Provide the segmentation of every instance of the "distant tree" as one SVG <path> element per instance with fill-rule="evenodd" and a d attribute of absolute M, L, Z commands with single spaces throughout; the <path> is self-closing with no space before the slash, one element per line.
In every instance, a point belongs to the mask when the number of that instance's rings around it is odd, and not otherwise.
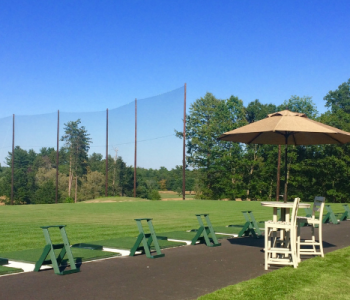
<path fill-rule="evenodd" d="M 91 171 L 94 171 L 105 172 L 105 160 L 103 159 L 103 155 L 99 153 L 95 153 L 95 152 L 91 154 L 88 159 L 88 165 Z"/>
<path fill-rule="evenodd" d="M 158 183 L 160 187 L 160 189 L 164 191 L 167 190 L 166 186 L 167 180 L 165 179 L 161 179 Z"/>
<path fill-rule="evenodd" d="M 36 189 L 35 180 L 35 174 L 32 167 L 33 162 L 36 156 L 33 150 L 26 151 L 18 146 L 16 146 L 14 150 L 14 204 L 30 204 Z M 11 170 L 10 168 L 1 181 L 1 185 L 0 189 L 2 195 L 5 195 L 9 200 L 11 197 Z M 12 163 L 12 154 L 10 151 L 9 154 L 6 158 L 6 164 L 11 167 Z"/>
<path fill-rule="evenodd" d="M 253 199 L 262 198 L 262 194 L 268 189 L 270 194 L 272 193 L 271 180 L 270 178 L 272 174 L 266 172 L 268 167 L 264 160 L 267 158 L 266 152 L 274 151 L 273 148 L 277 146 L 252 144 L 254 145 L 245 145 L 244 150 L 243 157 L 240 163 L 240 167 L 239 168 L 242 175 L 237 178 L 246 189 L 246 193 L 239 196 L 242 198 L 249 198 Z M 272 104 L 262 104 L 258 99 L 249 103 L 246 109 L 246 117 L 248 122 L 251 123 L 256 122 L 265 118 L 270 114 L 277 111 L 277 107 Z M 272 165 L 275 166 L 275 160 Z M 267 186 L 265 180 L 267 178 Z M 274 168 L 269 171 L 274 171 Z"/>
<path fill-rule="evenodd" d="M 348 79 L 348 81 L 343 83 L 334 91 L 329 91 L 329 93 L 323 98 L 326 102 L 326 107 L 330 108 L 332 113 L 338 112 L 340 110 L 347 114 L 350 114 L 350 79 Z"/>
<path fill-rule="evenodd" d="M 101 196 L 105 181 L 105 178 L 103 174 L 97 171 L 89 172 L 89 173 L 83 177 L 82 184 L 81 192 L 82 196 L 82 200 L 94 199 L 99 197 Z"/>
<path fill-rule="evenodd" d="M 190 112 L 187 116 L 186 124 L 187 158 L 189 165 L 203 172 L 203 176 L 200 176 L 202 185 L 201 190 L 202 198 L 219 199 L 226 196 L 233 197 L 233 191 L 235 188 L 233 178 L 235 175 L 235 169 L 241 154 L 241 148 L 239 144 L 235 143 L 222 142 L 217 139 L 221 134 L 247 124 L 245 116 L 245 111 L 242 100 L 232 96 L 226 100 L 222 100 L 216 99 L 212 94 L 207 93 L 204 98 L 197 99 L 190 107 Z M 182 132 L 177 132 L 177 136 L 182 138 Z"/>
<path fill-rule="evenodd" d="M 246 109 L 246 118 L 249 124 L 263 119 L 267 117 L 267 115 L 276 112 L 277 110 L 276 106 L 272 104 L 262 104 L 257 98 L 256 100 L 249 103 Z"/>
<path fill-rule="evenodd" d="M 318 111 L 316 105 L 312 102 L 312 97 L 306 96 L 301 97 L 293 95 L 290 99 L 284 101 L 282 105 L 278 106 L 278 111 L 287 109 L 294 112 L 298 112 L 306 114 L 308 118 L 313 119 L 315 119 L 318 115 Z"/>
<path fill-rule="evenodd" d="M 49 181 L 45 181 L 36 191 L 33 200 L 33 204 L 50 204 L 55 203 L 56 195 L 54 182 L 51 180 L 47 180 Z"/>
<path fill-rule="evenodd" d="M 79 126 L 81 122 L 79 118 L 77 121 L 71 121 L 65 124 L 65 134 L 61 137 L 61 141 L 65 141 L 65 146 L 68 150 L 69 158 L 69 179 L 68 196 L 71 197 L 71 190 L 73 178 L 75 178 L 75 202 L 77 202 L 78 181 L 78 177 L 86 173 L 87 169 L 88 151 L 90 147 L 91 139 L 84 126 Z"/>

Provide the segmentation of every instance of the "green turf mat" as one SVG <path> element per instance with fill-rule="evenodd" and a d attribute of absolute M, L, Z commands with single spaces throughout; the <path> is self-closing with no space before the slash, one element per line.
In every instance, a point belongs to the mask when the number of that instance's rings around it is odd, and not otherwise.
<path fill-rule="evenodd" d="M 217 232 L 221 233 L 234 234 L 238 234 L 240 232 L 243 227 L 244 226 L 236 227 L 232 227 L 220 226 L 216 226 L 218 227 L 214 227 L 214 231 Z"/>
<path fill-rule="evenodd" d="M 121 256 L 119 253 L 105 252 L 107 251 L 92 250 L 76 248 L 71 248 L 73 256 L 76 260 L 84 261 L 88 261 L 92 260 L 105 258 L 117 256 Z M 43 249 L 30 249 L 26 250 L 16 251 L 11 252 L 1 253 L 0 256 L 7 258 L 11 260 L 24 262 L 35 263 L 40 257 L 42 253 Z M 57 249 L 55 252 L 57 257 L 61 249 Z"/>
<path fill-rule="evenodd" d="M 159 235 L 163 236 L 167 236 L 169 240 L 170 239 L 185 240 L 190 241 L 195 237 L 196 233 L 195 231 L 190 232 L 182 231 L 175 231 L 171 232 L 161 233 Z M 217 235 L 215 236 L 219 239 L 223 239 L 227 238 L 227 236 L 221 235 Z M 210 237 L 211 237 L 210 233 L 209 236 Z"/>
<path fill-rule="evenodd" d="M 23 270 L 18 268 L 14 268 L 10 267 L 0 266 L 0 275 L 10 274 L 15 273 L 23 272 Z"/>
<path fill-rule="evenodd" d="M 109 239 L 90 242 L 91 241 L 87 242 L 90 244 L 101 245 L 108 248 L 123 249 L 130 250 L 134 245 L 136 241 L 136 237 L 123 237 L 121 238 Z M 173 242 L 168 241 L 164 240 L 158 240 L 159 245 L 161 249 L 176 247 L 186 245 L 185 243 Z M 152 242 L 151 249 L 153 249 L 153 244 Z M 162 234 L 158 236 L 164 236 L 166 235 Z"/>

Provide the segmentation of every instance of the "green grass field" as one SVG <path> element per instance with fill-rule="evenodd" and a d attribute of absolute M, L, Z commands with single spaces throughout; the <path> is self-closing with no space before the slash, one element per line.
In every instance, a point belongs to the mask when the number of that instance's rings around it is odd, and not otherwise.
<path fill-rule="evenodd" d="M 242 282 L 219 290 L 215 292 L 198 298 L 198 300 L 253 300 L 258 299 L 262 300 L 279 299 L 287 300 L 298 299 L 318 300 L 325 299 L 332 299 L 341 300 L 350 299 L 350 247 L 349 247 L 326 254 L 324 258 L 317 257 L 306 260 L 299 264 L 297 269 L 290 267 L 281 268 L 277 270 L 248 281 Z"/>
<path fill-rule="evenodd" d="M 225 226 L 229 224 L 243 224 L 244 220 L 241 210 L 252 210 L 257 221 L 271 219 L 272 213 L 270 208 L 262 207 L 259 202 L 248 202 L 196 200 L 189 201 L 143 201 L 100 203 L 89 203 L 15 206 L 0 206 L 0 252 L 5 252 L 37 248 L 43 247 L 45 243 L 42 231 L 40 226 L 63 224 L 67 225 L 66 230 L 71 244 L 117 238 L 126 236 L 133 237 L 137 236 L 138 232 L 134 218 L 153 218 L 153 224 L 158 236 L 163 232 L 180 231 L 198 228 L 198 224 L 195 213 L 209 213 L 213 226 Z M 51 231 L 51 236 L 54 243 L 61 243 L 59 231 Z M 332 204 L 333 211 L 340 213 L 343 209 L 341 204 Z"/>
<path fill-rule="evenodd" d="M 0 266 L 0 275 L 4 275 L 16 273 L 23 272 L 23 270 L 21 269 L 8 267 L 2 266 Z"/>

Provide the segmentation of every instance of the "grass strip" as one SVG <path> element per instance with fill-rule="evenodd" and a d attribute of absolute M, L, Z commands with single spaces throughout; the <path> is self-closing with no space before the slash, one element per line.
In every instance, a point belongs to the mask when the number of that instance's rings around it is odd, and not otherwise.
<path fill-rule="evenodd" d="M 136 237 L 124 237 L 120 238 L 110 239 L 88 242 L 88 244 L 97 245 L 101 245 L 108 248 L 122 249 L 129 250 L 133 247 L 136 241 Z M 161 249 L 163 249 L 181 246 L 186 245 L 186 243 L 176 242 L 172 242 L 164 240 L 158 240 L 159 245 Z M 151 249 L 154 249 L 153 242 L 151 245 Z"/>
<path fill-rule="evenodd" d="M 334 299 L 341 300 L 350 298 L 349 292 L 350 288 L 350 246 L 327 254 L 324 258 L 318 257 L 306 260 L 299 264 L 297 269 L 290 267 L 285 267 L 261 276 L 251 280 L 227 287 L 206 295 L 199 297 L 198 300 L 228 300 L 243 299 L 247 300 L 252 299 L 310 299 Z"/>
<path fill-rule="evenodd" d="M 1 253 L 0 256 L 11 260 L 23 262 L 36 263 L 40 257 L 42 253 L 43 249 L 29 249 L 25 250 Z M 78 259 L 83 261 L 89 261 L 99 259 L 107 258 L 121 255 L 119 253 L 105 252 L 107 251 L 92 250 L 76 248 L 71 248 L 74 259 Z M 55 249 L 56 258 L 61 250 L 60 249 Z M 65 255 L 65 260 L 67 257 Z"/>
<path fill-rule="evenodd" d="M 9 267 L 4 266 L 0 266 L 0 275 L 3 275 L 10 274 L 23 272 L 23 270 L 22 269 Z"/>

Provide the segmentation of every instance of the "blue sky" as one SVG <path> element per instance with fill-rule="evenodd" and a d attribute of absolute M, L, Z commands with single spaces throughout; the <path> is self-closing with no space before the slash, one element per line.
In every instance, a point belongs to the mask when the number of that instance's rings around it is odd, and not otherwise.
<path fill-rule="evenodd" d="M 325 112 L 323 96 L 350 78 L 350 33 L 350 1 L 125 1 L 25 1 L 2 1 L 0 12 L 0 118 L 12 115 L 28 115 L 54 112 L 58 109 L 67 112 L 80 112 L 101 111 L 118 107 L 134 100 L 150 97 L 178 88 L 187 82 L 187 98 L 189 103 L 209 92 L 220 98 L 227 98 L 234 95 L 242 99 L 245 105 L 258 98 L 262 103 L 280 104 L 292 95 L 311 96 L 320 112 Z"/>

